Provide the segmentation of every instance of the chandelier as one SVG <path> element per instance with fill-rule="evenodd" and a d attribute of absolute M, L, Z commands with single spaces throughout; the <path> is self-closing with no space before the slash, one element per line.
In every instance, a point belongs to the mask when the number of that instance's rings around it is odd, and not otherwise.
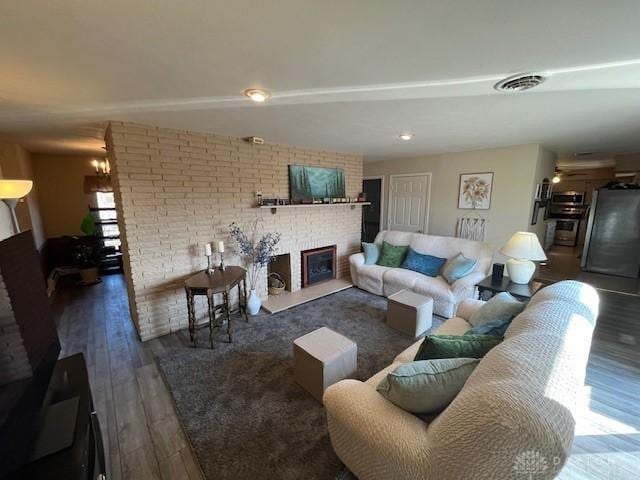
<path fill-rule="evenodd" d="M 95 170 L 97 176 L 102 177 L 110 177 L 110 166 L 109 159 L 105 158 L 104 160 L 100 161 L 96 159 L 92 160 L 91 163 L 92 166 Z"/>

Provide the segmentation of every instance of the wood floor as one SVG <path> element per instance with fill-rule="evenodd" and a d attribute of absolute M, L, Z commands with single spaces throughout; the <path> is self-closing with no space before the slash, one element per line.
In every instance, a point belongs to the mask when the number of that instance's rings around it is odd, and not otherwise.
<path fill-rule="evenodd" d="M 154 361 L 154 356 L 161 355 L 188 343 L 182 332 L 143 343 L 138 340 L 130 318 L 124 281 L 121 275 L 103 276 L 103 283 L 89 287 L 75 287 L 63 288 L 57 293 L 54 306 L 62 348 L 61 357 L 83 351 L 87 361 L 94 400 L 102 427 L 107 461 L 108 479 L 136 479 L 191 480 L 204 478 L 179 424 L 172 401 Z"/>
<path fill-rule="evenodd" d="M 640 292 L 640 279 L 629 278 L 583 271 L 580 266 L 582 250 L 582 247 L 559 246 L 555 245 L 547 252 L 548 259 L 546 263 L 540 266 L 539 270 L 536 275 L 536 279 L 548 282 L 555 282 L 567 279 L 575 279 L 590 284 L 597 288 L 607 290 L 638 295 Z"/>
<path fill-rule="evenodd" d="M 199 479 L 202 475 L 178 422 L 170 395 L 159 375 L 154 359 L 189 344 L 185 331 L 143 343 L 139 342 L 130 320 L 123 277 L 119 275 L 103 277 L 103 283 L 92 287 L 72 287 L 60 289 L 54 304 L 64 356 L 78 352 L 85 352 L 97 409 L 102 424 L 109 472 L 112 479 L 162 479 L 166 480 Z M 601 291 L 601 313 L 594 337 L 583 398 L 576 408 L 577 427 L 573 455 L 559 477 L 565 479 L 636 479 L 640 468 L 640 327 L 640 297 Z"/>

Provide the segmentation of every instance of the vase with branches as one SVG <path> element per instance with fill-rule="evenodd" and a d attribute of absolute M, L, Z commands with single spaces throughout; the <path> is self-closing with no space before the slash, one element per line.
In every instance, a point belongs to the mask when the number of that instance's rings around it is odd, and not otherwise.
<path fill-rule="evenodd" d="M 248 313 L 252 315 L 257 314 L 261 306 L 261 302 L 256 292 L 257 285 L 261 271 L 275 258 L 276 247 L 280 240 L 281 234 L 272 232 L 262 233 L 259 218 L 252 222 L 244 229 L 234 222 L 230 226 L 230 234 L 237 244 L 238 248 L 240 254 L 248 265 L 249 269 L 248 279 L 250 288 L 250 294 L 247 303 Z"/>

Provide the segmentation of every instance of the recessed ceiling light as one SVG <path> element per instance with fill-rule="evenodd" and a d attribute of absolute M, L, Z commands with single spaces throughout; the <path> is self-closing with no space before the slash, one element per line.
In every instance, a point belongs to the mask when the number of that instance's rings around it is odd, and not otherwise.
<path fill-rule="evenodd" d="M 268 91 L 260 89 L 248 89 L 244 91 L 244 95 L 253 101 L 258 103 L 262 103 L 269 99 L 271 95 Z"/>
<path fill-rule="evenodd" d="M 399 135 L 399 138 L 405 141 L 409 141 L 409 140 L 413 139 L 414 135 L 409 133 L 404 133 Z"/>

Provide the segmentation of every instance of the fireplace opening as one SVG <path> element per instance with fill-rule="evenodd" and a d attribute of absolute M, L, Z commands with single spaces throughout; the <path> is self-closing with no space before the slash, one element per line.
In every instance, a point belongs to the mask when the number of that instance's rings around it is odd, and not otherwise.
<path fill-rule="evenodd" d="M 290 292 L 292 287 L 291 276 L 291 267 L 290 254 L 282 254 L 276 256 L 273 260 L 268 266 L 268 275 L 275 274 L 285 283 L 285 291 Z"/>
<path fill-rule="evenodd" d="M 303 288 L 316 283 L 336 278 L 336 245 L 307 250 L 301 252 L 302 278 L 302 286 Z"/>

